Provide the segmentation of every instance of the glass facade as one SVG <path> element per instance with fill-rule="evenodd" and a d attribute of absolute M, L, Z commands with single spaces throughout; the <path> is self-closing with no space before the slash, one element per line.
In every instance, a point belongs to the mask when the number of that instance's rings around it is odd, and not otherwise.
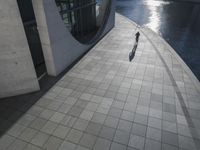
<path fill-rule="evenodd" d="M 93 39 L 99 30 L 105 20 L 106 12 L 110 11 L 109 10 L 110 1 L 108 0 L 56 0 L 56 3 L 58 7 L 61 17 L 64 22 L 65 26 L 69 29 L 73 36 L 79 41 L 83 43 L 87 43 Z"/>

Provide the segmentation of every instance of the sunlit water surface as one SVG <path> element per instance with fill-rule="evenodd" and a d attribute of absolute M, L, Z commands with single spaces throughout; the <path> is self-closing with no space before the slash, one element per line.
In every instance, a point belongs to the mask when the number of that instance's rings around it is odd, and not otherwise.
<path fill-rule="evenodd" d="M 116 11 L 127 17 L 131 19 L 140 25 L 145 26 L 151 29 L 162 36 L 176 51 L 186 63 L 200 81 L 200 4 L 195 3 L 171 1 L 163 0 L 117 0 Z"/>

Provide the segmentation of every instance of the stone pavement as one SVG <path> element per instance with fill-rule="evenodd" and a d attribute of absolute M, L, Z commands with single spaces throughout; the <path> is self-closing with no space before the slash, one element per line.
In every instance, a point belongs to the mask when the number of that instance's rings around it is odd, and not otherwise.
<path fill-rule="evenodd" d="M 185 65 L 166 42 L 147 28 L 140 28 L 141 34 L 139 45 L 134 60 L 129 62 L 128 55 L 133 46 L 136 24 L 117 14 L 116 19 L 116 27 L 104 38 L 87 54 L 47 93 L 12 126 L 0 139 L 0 150 L 4 149 L 9 150 L 13 149 L 20 150 L 37 150 L 41 149 L 54 150 L 141 150 L 200 150 L 200 102 L 199 83 Z"/>

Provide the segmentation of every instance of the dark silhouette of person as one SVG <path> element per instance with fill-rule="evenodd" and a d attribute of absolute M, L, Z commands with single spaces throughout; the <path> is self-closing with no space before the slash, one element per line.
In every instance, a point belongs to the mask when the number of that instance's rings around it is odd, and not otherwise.
<path fill-rule="evenodd" d="M 137 37 L 135 38 L 137 43 L 138 43 L 140 34 L 138 31 L 135 35 Z"/>

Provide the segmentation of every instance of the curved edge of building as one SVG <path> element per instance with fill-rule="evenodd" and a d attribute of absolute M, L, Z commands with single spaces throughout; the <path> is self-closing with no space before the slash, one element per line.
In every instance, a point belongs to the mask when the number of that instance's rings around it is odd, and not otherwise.
<path fill-rule="evenodd" d="M 1 37 L 0 46 L 0 98 L 12 96 L 38 91 L 40 88 L 33 61 L 30 51 L 30 46 L 28 42 L 17 2 L 18 1 L 9 0 L 5 1 L 0 1 L 0 8 L 1 16 L 0 23 L 0 39 Z M 115 0 L 111 0 L 111 9 L 105 26 L 101 34 L 95 43 L 84 45 L 77 41 L 66 28 L 59 14 L 58 9 L 56 5 L 55 0 L 32 0 L 33 8 L 40 40 L 46 68 L 47 70 L 47 74 L 51 76 L 57 76 L 68 67 L 82 55 L 88 51 L 99 40 L 108 32 L 114 27 L 115 17 Z"/>
<path fill-rule="evenodd" d="M 36 18 L 38 28 L 42 45 L 47 71 L 49 75 L 56 76 L 60 73 L 74 61 L 81 55 L 94 45 L 94 44 L 95 43 L 86 45 L 82 44 L 76 40 L 66 28 L 61 18 L 56 5 L 55 0 L 34 0 L 33 3 L 34 10 Z M 101 37 L 105 35 L 108 31 L 114 27 L 115 9 L 114 1 L 110 1 L 112 2 L 111 9 L 107 22 L 103 32 L 102 31 Z"/>

